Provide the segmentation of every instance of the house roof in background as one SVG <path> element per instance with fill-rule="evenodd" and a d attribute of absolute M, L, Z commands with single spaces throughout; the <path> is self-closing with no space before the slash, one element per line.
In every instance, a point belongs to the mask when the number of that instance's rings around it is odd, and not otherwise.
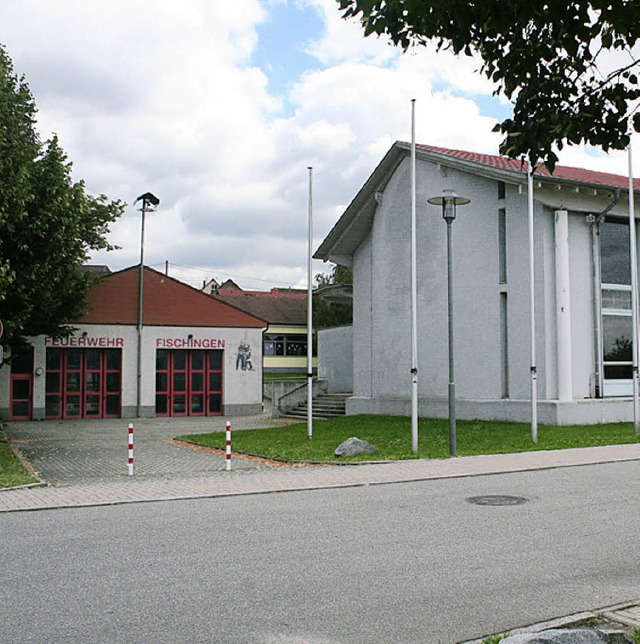
<path fill-rule="evenodd" d="M 201 327 L 260 328 L 267 326 L 265 320 L 218 300 L 186 284 L 145 266 L 144 271 L 143 306 L 143 325 Z M 81 320 L 76 323 L 137 325 L 139 304 L 139 264 L 105 276 L 89 290 L 88 297 L 90 308 Z"/>
<path fill-rule="evenodd" d="M 228 279 L 223 282 L 223 283 L 219 285 L 218 290 L 238 291 L 242 291 L 242 288 L 235 283 L 232 279 Z"/>
<path fill-rule="evenodd" d="M 294 294 L 285 292 L 281 293 L 275 289 L 270 292 L 240 291 L 227 291 L 219 290 L 217 294 L 212 294 L 210 298 L 226 303 L 268 322 L 273 325 L 307 325 L 307 315 L 306 292 L 298 291 Z"/>
<path fill-rule="evenodd" d="M 106 265 L 93 265 L 85 264 L 80 267 L 80 271 L 93 273 L 98 275 L 109 274 L 113 271 Z"/>

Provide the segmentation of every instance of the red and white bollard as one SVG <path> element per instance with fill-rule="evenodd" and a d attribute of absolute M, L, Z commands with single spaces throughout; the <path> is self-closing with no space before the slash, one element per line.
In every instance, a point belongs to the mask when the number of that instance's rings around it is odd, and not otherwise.
<path fill-rule="evenodd" d="M 226 470 L 229 471 L 231 470 L 231 423 L 227 421 L 226 426 Z"/>
<path fill-rule="evenodd" d="M 128 435 L 129 439 L 128 442 L 128 475 L 133 477 L 134 471 L 134 428 L 131 422 L 128 427 Z"/>

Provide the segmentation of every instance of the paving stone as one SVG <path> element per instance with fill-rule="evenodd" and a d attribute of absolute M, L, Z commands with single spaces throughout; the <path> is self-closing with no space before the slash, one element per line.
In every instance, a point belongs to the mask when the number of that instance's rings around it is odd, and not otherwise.
<path fill-rule="evenodd" d="M 224 430 L 227 418 L 200 419 L 139 419 L 135 421 L 135 477 L 127 476 L 128 423 L 122 420 L 106 421 L 9 423 L 8 435 L 13 443 L 22 450 L 35 468 L 52 485 L 48 487 L 0 491 L 0 511 L 8 511 L 206 497 L 379 484 L 531 470 L 606 462 L 640 460 L 640 444 L 501 455 L 462 457 L 438 460 L 413 460 L 374 464 L 323 466 L 276 466 L 263 462 L 233 458 L 233 471 L 227 472 L 224 456 L 169 443 L 177 435 Z M 231 419 L 233 430 L 274 426 L 274 420 L 264 415 Z"/>

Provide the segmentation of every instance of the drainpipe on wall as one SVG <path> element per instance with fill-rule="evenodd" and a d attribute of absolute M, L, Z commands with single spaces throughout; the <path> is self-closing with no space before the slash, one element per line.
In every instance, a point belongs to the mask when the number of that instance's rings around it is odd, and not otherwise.
<path fill-rule="evenodd" d="M 612 200 L 602 212 L 596 215 L 587 216 L 587 222 L 591 224 L 592 254 L 592 266 L 593 270 L 592 277 L 593 290 L 594 342 L 595 354 L 594 358 L 595 369 L 593 398 L 603 398 L 603 384 L 602 361 L 603 352 L 602 341 L 602 317 L 601 294 L 600 249 L 600 225 L 611 210 L 618 203 L 620 196 L 620 189 L 616 189 Z"/>

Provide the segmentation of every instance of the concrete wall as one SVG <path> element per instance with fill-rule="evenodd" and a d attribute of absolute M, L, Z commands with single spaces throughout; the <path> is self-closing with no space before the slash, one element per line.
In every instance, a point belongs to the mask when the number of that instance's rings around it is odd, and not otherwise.
<path fill-rule="evenodd" d="M 318 377 L 327 381 L 328 393 L 344 393 L 353 391 L 353 326 L 345 326 L 329 329 L 320 330 L 318 334 Z"/>

